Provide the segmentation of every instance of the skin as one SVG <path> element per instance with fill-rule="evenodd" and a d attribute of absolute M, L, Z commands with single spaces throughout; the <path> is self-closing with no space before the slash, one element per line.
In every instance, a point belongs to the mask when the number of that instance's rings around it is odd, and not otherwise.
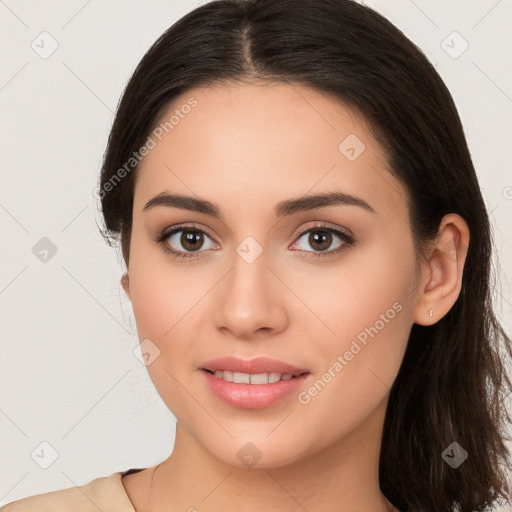
<path fill-rule="evenodd" d="M 304 86 L 256 82 L 245 85 L 226 84 L 188 90 L 173 101 L 166 116 L 193 96 L 199 104 L 142 160 L 135 189 L 129 267 L 121 283 L 132 304 L 140 340 L 149 338 L 161 353 L 147 368 L 159 395 L 177 419 L 175 446 L 170 456 L 160 464 L 123 478 L 123 484 L 137 512 L 173 510 L 226 511 L 243 503 L 244 511 L 332 511 L 388 512 L 392 507 L 379 490 L 378 464 L 385 413 L 391 386 L 398 373 L 413 322 L 430 326 L 448 312 L 458 297 L 469 238 L 466 222 L 454 213 L 443 217 L 437 240 L 420 259 L 410 230 L 406 189 L 389 173 L 385 155 L 362 118 L 334 99 Z M 295 393 L 262 410 L 237 409 L 219 400 L 206 386 L 199 366 L 211 358 L 232 355 L 247 359 L 265 355 L 309 370 L 311 374 L 301 390 L 307 390 L 351 345 L 356 336 L 375 323 L 396 302 L 402 308 L 308 404 L 301 404 Z M 191 223 L 207 232 L 198 258 L 176 259 L 152 239 L 164 228 L 180 223 Z M 272 211 L 278 202 L 314 193 L 340 191 L 365 200 L 376 212 L 352 205 L 334 205 L 275 219 Z M 222 221 L 202 213 L 161 206 L 142 212 L 145 203 L 163 191 L 195 196 L 213 202 L 224 212 Z M 314 258 L 320 251 L 302 234 L 318 220 L 350 231 L 357 242 L 339 253 L 333 251 L 343 243 L 334 234 L 323 250 L 331 256 Z M 249 265 L 235 250 L 247 236 L 252 236 L 264 251 Z M 365 143 L 365 150 L 352 162 L 337 147 L 351 133 Z M 259 462 L 249 469 L 236 455 L 249 441 L 262 453 Z M 179 234 L 165 243 L 184 253 Z"/>

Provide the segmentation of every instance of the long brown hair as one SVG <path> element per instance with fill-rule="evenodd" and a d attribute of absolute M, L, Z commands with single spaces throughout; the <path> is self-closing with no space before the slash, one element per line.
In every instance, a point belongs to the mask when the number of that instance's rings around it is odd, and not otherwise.
<path fill-rule="evenodd" d="M 505 407 L 505 398 L 511 389 L 504 359 L 512 358 L 511 342 L 493 312 L 492 240 L 489 219 L 457 110 L 449 91 L 428 59 L 398 28 L 370 8 L 349 0 L 214 0 L 190 12 L 168 29 L 151 47 L 136 68 L 122 96 L 108 142 L 98 188 L 105 224 L 103 234 L 109 243 L 121 241 L 123 257 L 128 266 L 133 200 L 137 166 L 133 156 L 144 144 L 151 129 L 169 102 L 189 88 L 221 82 L 249 82 L 255 79 L 307 85 L 357 110 L 368 122 L 387 155 L 391 171 L 408 190 L 412 231 L 420 253 L 424 243 L 435 238 L 442 216 L 456 212 L 468 222 L 471 238 L 459 296 L 451 310 L 433 326 L 413 325 L 400 371 L 391 389 L 383 433 L 380 461 L 380 487 L 385 496 L 404 512 L 474 511 L 488 508 L 501 498 L 511 499 L 504 464 L 510 465 L 510 454 L 504 442 L 511 419 Z M 468 458 L 455 470 L 444 461 L 441 453 L 455 441 L 468 453 Z M 500 341 L 505 347 L 502 356 L 499 352 Z"/>

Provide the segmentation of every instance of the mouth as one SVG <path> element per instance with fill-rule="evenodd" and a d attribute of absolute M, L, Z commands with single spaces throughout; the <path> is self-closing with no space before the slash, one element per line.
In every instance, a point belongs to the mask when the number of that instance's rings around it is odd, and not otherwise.
<path fill-rule="evenodd" d="M 261 409 L 270 406 L 300 390 L 304 386 L 313 378 L 311 372 L 304 368 L 299 368 L 284 362 L 263 357 L 247 360 L 230 356 L 209 361 L 201 365 L 199 369 L 203 375 L 207 386 L 216 397 L 233 407 L 244 409 Z"/>
<path fill-rule="evenodd" d="M 262 409 L 273 405 L 291 395 L 298 392 L 311 380 L 312 376 L 308 371 L 298 374 L 283 374 L 275 372 L 252 374 L 218 370 L 214 371 L 203 369 L 201 373 L 204 377 L 205 383 L 212 393 L 219 399 L 230 406 L 241 409 Z M 226 380 L 231 378 L 233 373 L 233 380 Z"/>
<path fill-rule="evenodd" d="M 264 372 L 262 373 L 253 373 L 235 372 L 227 370 L 217 370 L 213 371 L 208 369 L 202 368 L 202 370 L 214 376 L 227 382 L 232 382 L 238 384 L 247 384 L 264 385 L 298 378 L 303 375 L 310 374 L 306 371 L 302 371 L 297 373 Z"/>
<path fill-rule="evenodd" d="M 302 368 L 277 360 L 264 357 L 259 357 L 249 360 L 247 360 L 232 356 L 227 356 L 208 361 L 202 364 L 200 368 L 213 374 L 216 372 L 223 372 L 216 375 L 222 378 L 226 372 L 226 379 L 235 378 L 235 374 L 239 374 L 237 377 L 240 383 L 248 383 L 247 376 L 260 375 L 259 379 L 255 377 L 255 383 L 262 380 L 264 374 L 270 375 L 273 383 L 277 377 L 276 374 L 279 374 L 280 378 L 285 375 L 291 375 L 291 377 L 285 377 L 285 380 L 291 378 L 296 377 L 304 373 L 309 373 L 308 368 Z"/>

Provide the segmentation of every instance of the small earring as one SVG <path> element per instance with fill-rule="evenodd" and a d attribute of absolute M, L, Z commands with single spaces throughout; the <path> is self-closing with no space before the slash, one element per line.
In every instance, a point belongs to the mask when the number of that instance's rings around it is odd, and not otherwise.
<path fill-rule="evenodd" d="M 432 317 L 433 317 L 433 312 L 431 308 L 429 311 L 429 316 Z"/>

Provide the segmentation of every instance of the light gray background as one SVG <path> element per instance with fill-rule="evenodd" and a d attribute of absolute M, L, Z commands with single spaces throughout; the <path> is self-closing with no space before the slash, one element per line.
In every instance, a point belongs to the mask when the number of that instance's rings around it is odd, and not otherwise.
<path fill-rule="evenodd" d="M 1 178 L 0 201 L 1 242 L 0 299 L 2 345 L 0 399 L 0 505 L 34 494 L 88 483 L 91 479 L 135 467 L 148 467 L 166 458 L 173 448 L 175 420 L 156 393 L 144 367 L 134 355 L 138 345 L 133 314 L 119 282 L 123 269 L 120 253 L 104 243 L 96 226 L 99 222 L 98 201 L 92 196 L 116 105 L 132 71 L 152 42 L 171 24 L 203 1 L 153 1 L 72 0 L 48 1 L 0 0 L 1 38 L 0 101 L 2 116 L 0 139 Z M 502 267 L 498 313 L 507 331 L 511 333 L 511 244 L 512 180 L 510 169 L 512 150 L 512 58 L 512 0 L 381 0 L 368 3 L 389 18 L 427 54 L 451 90 L 460 113 L 495 230 L 495 241 Z M 44 264 L 32 253 L 32 247 L 44 236 L 57 246 L 57 253 Z M 31 43 L 48 52 L 52 40 L 39 35 L 46 30 L 58 43 L 58 49 L 45 60 L 31 48 Z M 51 449 L 40 444 L 45 440 L 59 453 L 56 461 L 46 470 L 36 463 L 50 462 Z M 464 39 L 470 47 L 455 59 L 464 47 Z"/>

